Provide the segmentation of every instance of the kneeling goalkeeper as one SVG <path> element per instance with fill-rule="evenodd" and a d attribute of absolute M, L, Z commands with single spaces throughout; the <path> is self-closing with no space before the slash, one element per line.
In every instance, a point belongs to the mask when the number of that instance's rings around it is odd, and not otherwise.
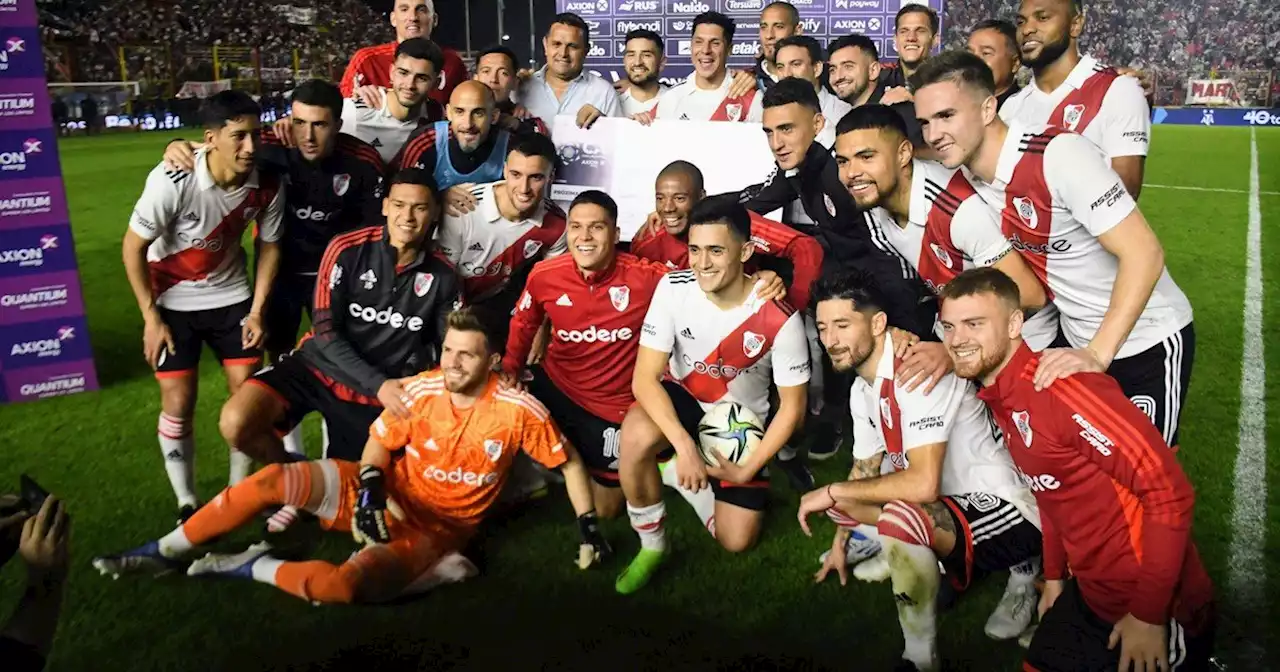
<path fill-rule="evenodd" d="M 333 460 L 272 464 L 237 485 L 227 489 L 178 528 L 158 540 L 118 555 L 98 557 L 92 563 L 104 574 L 185 569 L 189 575 L 216 574 L 249 578 L 276 586 L 296 596 L 316 602 L 381 602 L 469 576 L 476 569 L 458 554 L 498 496 L 518 450 L 545 466 L 562 470 L 580 530 L 579 566 L 591 566 L 612 552 L 598 530 L 589 476 L 583 462 L 561 435 L 541 403 L 528 394 L 500 387 L 493 371 L 504 349 L 490 340 L 480 319 L 467 308 L 450 314 L 439 368 L 404 380 L 406 417 L 385 410 L 373 425 L 360 463 Z M 269 544 L 258 544 L 239 554 L 206 556 L 189 564 L 182 560 L 197 547 L 255 519 L 259 512 L 285 503 L 314 513 L 327 529 L 349 531 L 366 547 L 340 566 L 322 561 L 290 562 L 271 557 Z"/>

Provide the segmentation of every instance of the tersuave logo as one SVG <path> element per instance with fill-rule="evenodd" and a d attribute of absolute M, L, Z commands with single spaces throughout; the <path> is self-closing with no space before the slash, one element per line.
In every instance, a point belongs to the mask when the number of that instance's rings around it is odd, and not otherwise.
<path fill-rule="evenodd" d="M 424 323 L 423 319 L 417 315 L 407 318 L 401 313 L 396 311 L 389 307 L 379 311 L 371 307 L 364 307 L 356 303 L 350 303 L 349 312 L 351 316 L 372 324 L 387 325 L 396 329 L 404 328 L 412 332 L 420 331 L 423 327 Z"/>
<path fill-rule="evenodd" d="M 557 331 L 557 335 L 562 341 L 576 343 L 610 343 L 630 340 L 634 334 L 630 328 L 610 330 L 594 326 L 588 326 L 585 331 L 561 329 Z"/>
<path fill-rule="evenodd" d="M 499 476 L 493 472 L 479 473 L 468 471 L 463 471 L 460 466 L 448 471 L 432 465 L 425 468 L 422 473 L 426 479 L 443 483 L 460 484 L 470 486 L 483 486 L 491 485 L 497 482 Z"/>

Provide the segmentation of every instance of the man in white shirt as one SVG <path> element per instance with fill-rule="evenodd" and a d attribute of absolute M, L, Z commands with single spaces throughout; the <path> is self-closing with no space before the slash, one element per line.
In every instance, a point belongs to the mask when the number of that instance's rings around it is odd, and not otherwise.
<path fill-rule="evenodd" d="M 856 567 L 855 576 L 866 581 L 891 580 L 905 643 L 903 658 L 918 670 L 937 670 L 935 605 L 940 587 L 939 562 L 957 590 L 963 590 L 977 576 L 1012 569 L 1006 593 L 986 624 L 986 634 L 997 639 L 1014 639 L 1028 626 L 1038 597 L 1033 585 L 1041 551 L 1040 517 L 1036 502 L 1021 478 L 984 403 L 977 398 L 973 384 L 948 372 L 934 389 L 908 391 L 895 381 L 896 359 L 881 296 L 867 276 L 857 273 L 821 279 L 815 294 L 817 326 L 836 371 L 855 373 L 849 406 L 854 426 L 854 464 L 848 481 L 834 483 L 806 494 L 799 505 L 799 521 L 808 534 L 807 516 L 824 511 L 840 526 L 816 579 L 820 581 L 833 570 L 846 581 L 846 544 L 853 528 L 879 541 L 882 551 Z"/>
<path fill-rule="evenodd" d="M 639 29 L 628 32 L 625 39 L 624 68 L 628 81 L 628 86 L 620 95 L 623 114 L 629 117 L 643 112 L 653 114 L 661 95 L 669 88 L 659 81 L 659 77 L 666 64 L 662 39 L 657 33 L 646 29 Z"/>
<path fill-rule="evenodd" d="M 597 74 L 584 70 L 585 57 L 590 43 L 590 30 L 580 16 L 567 12 L 556 15 L 543 41 L 547 64 L 521 83 L 516 94 L 516 102 L 521 105 L 534 117 L 540 118 L 549 126 L 553 126 L 555 116 L 570 115 L 575 117 L 579 126 L 588 127 L 602 116 L 622 116 L 622 109 L 613 86 Z"/>
<path fill-rule="evenodd" d="M 1127 191 L 1136 200 L 1140 195 L 1150 138 L 1150 113 L 1142 87 L 1137 78 L 1118 75 L 1116 70 L 1078 52 L 1078 42 L 1086 21 L 1080 0 L 1023 0 L 1018 11 L 1018 34 L 1022 63 L 1031 68 L 1034 77 L 1030 83 L 1001 107 L 1000 115 L 1007 123 L 1044 124 L 1060 127 L 1084 136 L 1102 149 L 1110 161 L 1112 170 L 1120 175 Z"/>
<path fill-rule="evenodd" d="M 1041 358 L 1034 380 L 1039 390 L 1077 371 L 1105 372 L 1115 378 L 1127 396 L 1153 420 L 1170 446 L 1177 446 L 1177 427 L 1195 352 L 1192 306 L 1165 268 L 1163 248 L 1119 176 L 1108 165 L 1103 151 L 1082 136 L 1051 125 L 1006 125 L 995 113 L 994 81 L 990 69 L 978 57 L 966 52 L 949 52 L 929 60 L 916 74 L 916 107 L 927 141 L 947 167 L 965 167 L 984 201 L 1001 212 L 1001 226 L 1007 238 L 1041 276 L 1060 315 L 1062 347 L 1048 350 Z"/>
<path fill-rule="evenodd" d="M 829 149 L 834 145 L 836 125 L 852 107 L 822 86 L 821 79 L 824 68 L 822 49 L 818 41 L 810 36 L 797 35 L 782 39 L 774 46 L 775 64 L 774 72 L 781 78 L 796 77 L 812 83 L 818 95 L 821 111 L 826 123 L 816 138 L 819 143 Z"/>
<path fill-rule="evenodd" d="M 762 118 L 762 93 L 756 89 L 736 98 L 728 97 L 734 79 L 728 76 L 727 60 L 735 30 L 734 21 L 719 12 L 710 11 L 695 17 L 691 41 L 691 56 L 694 72 L 687 80 L 672 88 L 663 95 L 656 110 L 656 115 L 636 115 L 636 120 L 646 124 L 650 118 L 702 121 L 760 122 Z"/>
<path fill-rule="evenodd" d="M 411 38 L 398 43 L 390 73 L 391 87 L 384 92 L 381 108 L 370 107 L 362 98 L 344 100 L 342 119 L 342 132 L 352 135 L 374 146 L 384 162 L 390 163 L 422 120 L 433 122 L 424 112 L 424 106 L 443 66 L 443 55 L 439 47 L 426 38 Z"/>

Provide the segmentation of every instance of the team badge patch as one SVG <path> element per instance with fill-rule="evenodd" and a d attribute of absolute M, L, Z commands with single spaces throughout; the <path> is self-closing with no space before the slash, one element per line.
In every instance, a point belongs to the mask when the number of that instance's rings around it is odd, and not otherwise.
<path fill-rule="evenodd" d="M 825 208 L 831 217 L 836 217 L 836 210 L 835 205 L 832 199 L 829 195 L 824 193 L 823 196 Z"/>
<path fill-rule="evenodd" d="M 879 403 L 883 426 L 889 429 L 893 429 L 893 423 L 891 410 L 891 406 L 887 398 L 881 397 Z"/>
<path fill-rule="evenodd" d="M 1020 219 L 1031 229 L 1036 229 L 1038 226 L 1038 214 L 1034 205 L 1031 199 L 1026 197 L 1016 197 L 1011 200 L 1015 210 Z"/>
<path fill-rule="evenodd" d="M 496 462 L 501 457 L 503 446 L 502 440 L 486 439 L 484 442 L 484 447 L 485 453 L 491 461 Z"/>
<path fill-rule="evenodd" d="M 624 285 L 620 286 L 610 287 L 608 290 L 611 302 L 615 309 L 620 312 L 624 311 L 629 306 L 629 287 Z"/>
<path fill-rule="evenodd" d="M 953 269 L 953 263 L 949 253 L 939 245 L 935 243 L 930 243 L 929 246 L 939 261 L 948 269 Z"/>
<path fill-rule="evenodd" d="M 348 190 L 350 182 L 350 174 L 338 174 L 333 176 L 333 187 L 334 193 L 338 196 L 343 196 Z"/>
<path fill-rule="evenodd" d="M 735 122 L 740 121 L 743 109 L 742 103 L 727 103 L 725 107 L 727 117 L 730 121 Z"/>
<path fill-rule="evenodd" d="M 1033 437 L 1033 432 L 1029 420 L 1029 411 L 1014 411 L 1011 416 L 1014 424 L 1022 439 L 1026 447 L 1030 448 Z"/>
<path fill-rule="evenodd" d="M 744 332 L 743 341 L 743 350 L 747 357 L 753 358 L 759 355 L 763 349 L 767 339 L 762 335 L 748 330 Z"/>
<path fill-rule="evenodd" d="M 523 250 L 525 259 L 532 257 L 542 248 L 542 242 L 535 240 L 529 240 L 524 243 Z"/>
<path fill-rule="evenodd" d="M 432 287 L 434 280 L 434 275 L 431 273 L 424 273 L 420 272 L 416 274 L 413 288 L 416 296 L 421 297 L 425 296 Z"/>
<path fill-rule="evenodd" d="M 1078 125 L 1081 120 L 1086 109 L 1084 104 L 1066 105 L 1063 114 L 1063 122 L 1067 130 L 1076 131 Z"/>

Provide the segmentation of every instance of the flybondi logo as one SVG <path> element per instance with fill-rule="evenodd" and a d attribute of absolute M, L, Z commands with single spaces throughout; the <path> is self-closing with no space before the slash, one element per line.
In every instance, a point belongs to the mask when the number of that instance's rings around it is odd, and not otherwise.
<path fill-rule="evenodd" d="M 422 473 L 426 479 L 443 483 L 458 484 L 475 487 L 492 485 L 498 481 L 498 475 L 493 472 L 479 473 L 463 470 L 460 466 L 448 471 L 432 465 L 425 468 Z"/>
<path fill-rule="evenodd" d="M 656 32 L 661 32 L 662 28 L 662 20 L 656 19 L 647 21 L 630 19 L 618 19 L 615 24 L 615 33 L 622 34 L 636 30 L 650 30 Z"/>

